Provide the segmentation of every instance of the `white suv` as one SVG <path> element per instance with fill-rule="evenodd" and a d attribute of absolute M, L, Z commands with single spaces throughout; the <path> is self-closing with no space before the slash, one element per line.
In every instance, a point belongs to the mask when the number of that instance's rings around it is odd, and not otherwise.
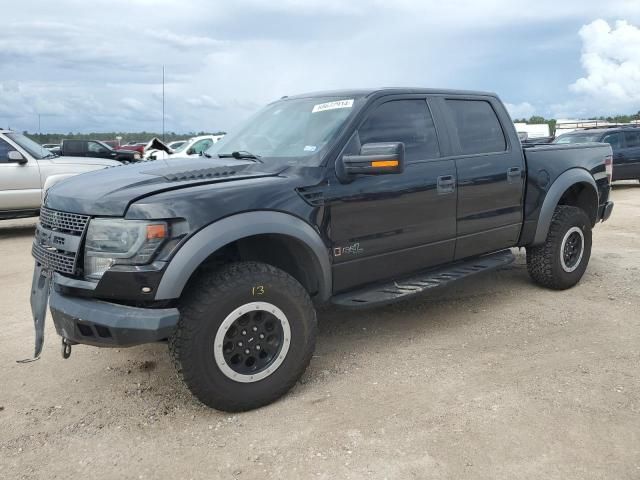
<path fill-rule="evenodd" d="M 0 129 L 0 219 L 25 217 L 37 215 L 40 207 L 43 194 L 50 186 L 64 179 L 78 174 L 111 166 L 122 165 L 119 161 L 99 158 L 69 157 L 59 157 L 22 134 L 8 130 Z"/>

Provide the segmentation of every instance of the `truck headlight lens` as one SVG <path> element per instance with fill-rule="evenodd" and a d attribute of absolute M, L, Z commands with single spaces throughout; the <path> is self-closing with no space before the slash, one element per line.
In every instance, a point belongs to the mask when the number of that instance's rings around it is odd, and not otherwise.
<path fill-rule="evenodd" d="M 114 264 L 127 264 L 140 265 L 148 263 L 154 254 L 168 236 L 168 227 L 165 222 L 99 218 L 90 220 L 85 241 L 85 255 L 84 268 L 86 277 L 98 279 Z"/>

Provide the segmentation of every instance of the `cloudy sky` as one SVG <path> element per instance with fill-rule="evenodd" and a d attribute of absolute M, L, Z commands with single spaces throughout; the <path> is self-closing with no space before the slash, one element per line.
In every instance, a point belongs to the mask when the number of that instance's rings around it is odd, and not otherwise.
<path fill-rule="evenodd" d="M 166 130 L 179 132 L 226 130 L 271 99 L 306 91 L 354 87 L 413 86 L 478 89 L 499 92 L 514 117 L 539 115 L 565 117 L 634 112 L 640 110 L 640 0 L 422 0 L 348 0 L 224 0 L 24 0 L 3 5 L 0 35 L 0 126 L 37 132 L 39 114 L 43 131 L 160 131 L 161 123 L 162 64 L 166 69 Z"/>

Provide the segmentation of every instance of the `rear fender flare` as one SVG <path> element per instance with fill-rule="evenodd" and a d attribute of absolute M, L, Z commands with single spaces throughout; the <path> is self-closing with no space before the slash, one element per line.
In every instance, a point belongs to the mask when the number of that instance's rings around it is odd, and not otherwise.
<path fill-rule="evenodd" d="M 581 183 L 586 183 L 592 186 L 597 198 L 599 198 L 596 183 L 592 175 L 586 170 L 579 168 L 573 168 L 564 172 L 556 178 L 549 189 L 546 195 L 541 208 L 534 239 L 532 245 L 542 244 L 546 239 L 550 227 L 553 214 L 557 206 L 565 191 L 574 185 Z"/>
<path fill-rule="evenodd" d="M 328 251 L 317 231 L 309 224 L 298 218 L 285 213 L 268 211 L 255 211 L 234 215 L 215 222 L 202 229 L 186 241 L 171 260 L 160 282 L 155 296 L 155 300 L 162 300 L 179 298 L 187 282 L 198 267 L 212 254 L 226 245 L 246 237 L 263 234 L 280 234 L 295 238 L 306 245 L 313 254 L 316 270 L 320 275 L 318 296 L 323 300 L 327 300 L 331 293 L 332 285 L 331 268 Z"/>

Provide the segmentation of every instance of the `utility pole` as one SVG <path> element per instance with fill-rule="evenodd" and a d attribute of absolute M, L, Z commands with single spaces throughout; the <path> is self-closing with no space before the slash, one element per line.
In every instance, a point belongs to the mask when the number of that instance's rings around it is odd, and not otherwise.
<path fill-rule="evenodd" d="M 165 138 L 165 67 L 163 64 L 162 69 L 162 140 L 164 144 Z"/>

